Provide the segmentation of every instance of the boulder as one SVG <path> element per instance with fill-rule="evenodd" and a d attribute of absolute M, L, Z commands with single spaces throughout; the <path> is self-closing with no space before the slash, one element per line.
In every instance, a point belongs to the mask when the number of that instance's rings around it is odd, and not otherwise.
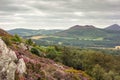
<path fill-rule="evenodd" d="M 25 63 L 23 59 L 20 59 L 18 60 L 16 55 L 14 51 L 7 47 L 3 40 L 1 38 L 0 41 L 0 80 L 15 80 L 15 73 L 17 69 L 19 74 L 25 73 L 26 69 Z M 15 62 L 19 61 L 18 62 L 18 63 Z"/>

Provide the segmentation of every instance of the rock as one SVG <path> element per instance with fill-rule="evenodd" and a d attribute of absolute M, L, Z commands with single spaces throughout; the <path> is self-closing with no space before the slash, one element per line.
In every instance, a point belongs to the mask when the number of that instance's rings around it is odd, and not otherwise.
<path fill-rule="evenodd" d="M 19 62 L 16 55 L 14 51 L 7 47 L 3 40 L 1 38 L 0 40 L 0 80 L 15 80 L 15 73 L 17 69 L 21 75 L 22 74 L 25 73 L 26 69 L 25 63 L 23 59 L 19 59 Z M 18 63 L 15 63 L 15 61 L 18 61 Z"/>
<path fill-rule="evenodd" d="M 18 47 L 24 50 L 27 50 L 27 48 L 24 43 L 20 43 Z"/>
<path fill-rule="evenodd" d="M 8 80 L 14 80 L 15 76 L 16 67 L 17 67 L 15 63 L 13 62 L 11 62 L 8 67 L 7 74 L 8 74 L 7 77 Z"/>
<path fill-rule="evenodd" d="M 21 74 L 26 73 L 26 67 L 25 63 L 23 59 L 19 59 L 17 67 L 18 74 L 19 72 Z"/>
<path fill-rule="evenodd" d="M 18 59 L 17 58 L 15 52 L 8 48 L 6 45 L 3 41 L 3 40 L 0 39 L 0 80 L 14 80 L 16 68 L 17 67 L 14 61 Z"/>
<path fill-rule="evenodd" d="M 0 51 L 1 55 L 0 53 L 1 57 L 8 57 L 12 60 L 17 60 L 17 56 L 16 56 L 15 52 L 8 48 L 5 43 L 4 43 L 2 39 L 0 39 Z"/>
<path fill-rule="evenodd" d="M 0 80 L 14 80 L 16 68 L 17 67 L 15 63 L 12 61 L 11 60 L 9 57 L 2 57 L 4 58 L 0 57 Z M 8 59 L 7 60 L 7 58 L 8 58 Z"/>
<path fill-rule="evenodd" d="M 28 45 L 27 47 L 29 51 L 30 50 L 34 47 Z"/>

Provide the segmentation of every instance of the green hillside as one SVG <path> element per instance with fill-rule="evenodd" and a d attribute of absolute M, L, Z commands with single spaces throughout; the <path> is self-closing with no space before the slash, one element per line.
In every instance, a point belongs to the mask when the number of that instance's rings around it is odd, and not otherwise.
<path fill-rule="evenodd" d="M 120 31 L 111 30 L 101 29 L 95 27 L 90 25 L 82 26 L 77 25 L 70 28 L 71 29 L 66 30 L 56 33 L 52 36 L 49 36 L 45 38 L 37 40 L 35 40 L 38 44 L 49 45 L 57 45 L 55 44 L 62 45 L 76 46 L 83 47 L 113 47 L 119 45 L 120 45 Z"/>
<path fill-rule="evenodd" d="M 31 36 L 29 37 L 26 38 L 31 38 L 32 35 L 34 38 L 34 35 L 40 35 L 38 36 L 42 37 L 42 35 L 46 35 L 48 36 L 35 40 L 34 41 L 41 45 L 66 45 L 71 46 L 88 47 L 95 47 L 99 48 L 104 47 L 102 48 L 107 47 L 114 47 L 120 45 L 120 31 L 118 30 L 114 30 L 114 26 L 110 26 L 110 29 L 108 29 L 109 27 L 108 27 L 104 29 L 97 28 L 91 25 L 79 26 L 81 25 L 76 25 L 66 30 L 24 30 L 26 29 L 11 30 L 10 33 L 15 34 L 15 33 L 20 35 L 23 36 Z M 18 33 L 19 32 L 21 33 Z"/>
<path fill-rule="evenodd" d="M 90 25 L 85 26 L 81 26 L 77 25 L 77 26 L 78 27 L 74 26 L 71 28 L 67 30 L 60 32 L 59 32 L 55 35 L 59 36 L 66 37 L 75 37 L 83 39 L 91 39 L 104 38 L 102 39 L 116 36 L 118 36 L 118 35 L 120 32 L 118 31 L 110 31 L 112 30 L 108 31 L 110 30 L 101 29 L 89 26 Z"/>
<path fill-rule="evenodd" d="M 17 34 L 21 36 L 27 36 L 40 35 L 44 35 L 53 34 L 57 32 L 58 32 L 62 31 L 57 29 L 52 30 L 48 30 L 42 29 L 38 30 L 28 29 L 19 28 L 17 29 L 9 30 L 8 32 L 11 34 Z"/>

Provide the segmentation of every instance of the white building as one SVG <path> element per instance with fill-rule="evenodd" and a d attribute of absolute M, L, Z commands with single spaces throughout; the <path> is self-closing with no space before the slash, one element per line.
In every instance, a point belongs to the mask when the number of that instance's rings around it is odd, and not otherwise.
<path fill-rule="evenodd" d="M 115 46 L 115 49 L 120 49 L 120 46 Z"/>

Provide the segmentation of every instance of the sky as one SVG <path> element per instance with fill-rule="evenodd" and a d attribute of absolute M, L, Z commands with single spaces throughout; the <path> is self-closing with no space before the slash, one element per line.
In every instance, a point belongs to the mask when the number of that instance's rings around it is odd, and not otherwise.
<path fill-rule="evenodd" d="M 19 28 L 40 29 L 66 29 L 74 25 L 93 25 L 97 27 L 102 28 L 106 27 L 112 24 L 120 24 L 120 0 L 0 0 L 0 28 L 6 29 L 6 30 L 10 29 Z"/>

